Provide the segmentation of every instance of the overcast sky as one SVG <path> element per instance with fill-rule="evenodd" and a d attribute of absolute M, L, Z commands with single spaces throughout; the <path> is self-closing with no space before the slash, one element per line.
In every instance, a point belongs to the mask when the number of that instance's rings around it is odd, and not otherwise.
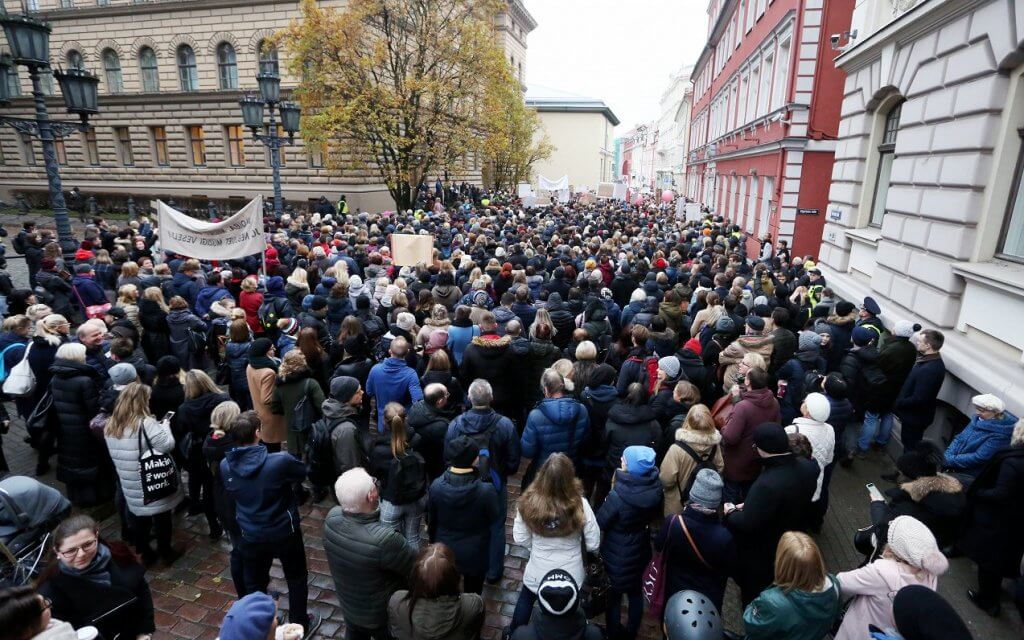
<path fill-rule="evenodd" d="M 620 136 L 639 122 L 655 120 L 659 117 L 658 103 L 671 75 L 684 64 L 693 65 L 703 46 L 707 28 L 707 0 L 522 0 L 539 25 L 528 37 L 526 84 L 535 84 L 585 96 L 599 98 L 611 107 L 622 123 L 615 131 Z"/>

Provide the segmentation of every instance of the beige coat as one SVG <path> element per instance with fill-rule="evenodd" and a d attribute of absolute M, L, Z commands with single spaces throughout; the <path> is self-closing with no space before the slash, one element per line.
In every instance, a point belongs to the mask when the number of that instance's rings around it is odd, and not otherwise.
<path fill-rule="evenodd" d="M 757 353 L 764 358 L 766 365 L 770 363 L 774 344 L 772 335 L 743 335 L 728 345 L 721 353 L 719 357 L 719 363 L 726 366 L 723 382 L 723 388 L 727 393 L 736 383 L 739 365 L 745 355 L 749 352 Z"/>
<path fill-rule="evenodd" d="M 688 482 L 698 463 L 685 451 L 674 442 L 669 448 L 661 465 L 659 477 L 664 489 L 664 512 L 666 516 L 681 513 L 683 506 L 683 497 L 681 492 Z M 700 456 L 706 456 L 713 447 L 717 446 L 712 463 L 720 474 L 725 466 L 720 445 L 721 437 L 718 432 L 698 432 L 682 426 L 675 431 L 674 440 L 685 442 Z"/>
<path fill-rule="evenodd" d="M 287 440 L 287 430 L 284 415 L 274 415 L 270 406 L 273 399 L 276 382 L 276 372 L 270 368 L 254 369 L 251 365 L 247 365 L 246 376 L 254 408 L 261 421 L 261 440 L 266 443 L 278 444 L 283 443 Z"/>

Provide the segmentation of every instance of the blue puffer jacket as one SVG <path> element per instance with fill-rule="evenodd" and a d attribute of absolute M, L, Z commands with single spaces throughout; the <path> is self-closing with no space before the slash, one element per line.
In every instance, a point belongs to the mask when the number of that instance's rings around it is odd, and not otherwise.
<path fill-rule="evenodd" d="M 515 426 L 508 418 L 499 414 L 492 409 L 472 409 L 452 419 L 444 439 L 445 449 L 453 439 L 462 436 L 473 438 L 479 434 L 488 433 L 487 445 L 490 461 L 490 468 L 498 473 L 504 487 L 508 476 L 513 474 L 518 470 L 521 454 Z"/>
<path fill-rule="evenodd" d="M 249 353 L 252 342 L 229 342 L 225 344 L 225 354 L 230 373 L 229 384 L 230 396 L 246 411 L 245 407 L 251 407 L 251 401 L 246 374 Z"/>
<path fill-rule="evenodd" d="M 545 398 L 530 412 L 521 440 L 522 455 L 533 460 L 538 464 L 542 463 L 552 454 L 558 452 L 566 453 L 574 462 L 578 462 L 578 452 L 586 437 L 589 427 L 589 420 L 587 412 L 583 405 L 571 397 Z"/>
<path fill-rule="evenodd" d="M 641 577 L 651 556 L 651 548 L 648 524 L 662 511 L 663 491 L 656 468 L 652 468 L 644 475 L 634 475 L 620 469 L 616 471 L 614 487 L 596 515 L 602 533 L 601 552 L 612 589 L 622 591 L 633 590 L 640 586 Z"/>
<path fill-rule="evenodd" d="M 631 323 L 635 315 L 642 312 L 645 306 L 645 301 L 632 301 L 621 311 L 620 322 L 620 326 L 625 327 Z"/>
<path fill-rule="evenodd" d="M 1008 446 L 1018 417 L 1006 410 L 1001 416 L 986 421 L 976 414 L 967 427 L 956 436 L 945 451 L 945 464 L 955 471 L 973 476 L 977 475 L 996 452 Z"/>

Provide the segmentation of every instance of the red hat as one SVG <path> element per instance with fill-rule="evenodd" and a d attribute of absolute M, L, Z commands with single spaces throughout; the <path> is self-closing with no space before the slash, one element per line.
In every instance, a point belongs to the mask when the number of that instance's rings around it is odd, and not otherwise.
<path fill-rule="evenodd" d="M 271 258 L 275 259 L 278 257 L 278 253 L 277 249 L 272 246 L 268 246 L 265 253 L 267 258 Z"/>
<path fill-rule="evenodd" d="M 700 356 L 702 352 L 702 346 L 697 338 L 691 338 L 685 343 L 684 347 L 690 350 L 696 354 L 696 355 Z"/>

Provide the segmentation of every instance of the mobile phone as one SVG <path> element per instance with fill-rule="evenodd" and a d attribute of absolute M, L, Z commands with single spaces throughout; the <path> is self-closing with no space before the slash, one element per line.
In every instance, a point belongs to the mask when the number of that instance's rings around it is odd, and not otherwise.
<path fill-rule="evenodd" d="M 163 417 L 160 422 L 169 422 L 174 415 L 175 415 L 175 411 L 168 411 Z"/>
<path fill-rule="evenodd" d="M 877 490 L 875 484 L 873 483 L 867 483 L 865 486 L 868 491 L 872 492 Z"/>

